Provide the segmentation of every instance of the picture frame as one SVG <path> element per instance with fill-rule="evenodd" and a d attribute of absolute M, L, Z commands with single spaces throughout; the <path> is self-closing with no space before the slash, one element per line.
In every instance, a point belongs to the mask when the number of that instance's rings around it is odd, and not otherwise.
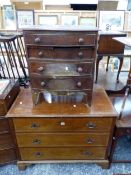
<path fill-rule="evenodd" d="M 78 17 L 79 19 L 78 15 L 66 14 L 62 15 L 61 16 L 61 24 L 64 25 L 68 25 L 66 26 L 71 25 L 78 25 Z"/>
<path fill-rule="evenodd" d="M 51 25 L 49 24 L 53 25 L 57 25 L 58 23 L 58 16 L 56 15 L 39 15 L 38 18 L 38 24 L 41 25 Z"/>
<path fill-rule="evenodd" d="M 127 30 L 131 30 L 131 12 L 128 12 L 127 23 Z"/>
<path fill-rule="evenodd" d="M 3 26 L 1 26 L 5 29 L 14 30 L 16 30 L 16 18 L 15 9 L 13 5 L 3 5 L 2 8 L 2 12 L 3 22 Z"/>
<path fill-rule="evenodd" d="M 92 17 L 80 17 L 80 19 L 79 24 L 82 25 L 88 26 L 91 27 L 96 27 L 96 18 Z"/>
<path fill-rule="evenodd" d="M 124 11 L 100 11 L 99 16 L 99 28 L 100 30 L 104 30 L 109 31 L 107 30 L 112 30 L 117 31 L 115 30 L 120 31 L 122 31 L 124 26 Z"/>
<path fill-rule="evenodd" d="M 34 25 L 34 10 L 17 10 L 16 13 L 17 27 L 19 29 L 21 29 Z"/>

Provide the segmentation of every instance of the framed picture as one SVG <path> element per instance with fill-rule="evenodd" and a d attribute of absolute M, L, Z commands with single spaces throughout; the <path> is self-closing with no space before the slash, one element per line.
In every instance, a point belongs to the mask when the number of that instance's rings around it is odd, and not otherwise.
<path fill-rule="evenodd" d="M 3 23 L 3 28 L 5 29 L 16 30 L 16 17 L 15 10 L 13 5 L 3 5 L 2 9 Z"/>
<path fill-rule="evenodd" d="M 88 26 L 91 27 L 96 27 L 96 18 L 90 17 L 80 17 L 80 21 L 79 24 L 82 25 Z"/>
<path fill-rule="evenodd" d="M 64 25 L 78 25 L 78 16 L 76 15 L 70 15 L 66 14 L 68 15 L 61 15 L 61 24 Z"/>
<path fill-rule="evenodd" d="M 100 11 L 99 16 L 99 29 L 104 30 L 108 30 L 106 31 L 111 30 L 121 30 L 119 31 L 123 30 L 124 22 L 124 11 Z"/>
<path fill-rule="evenodd" d="M 20 29 L 34 25 L 34 11 L 32 10 L 17 10 L 16 13 L 17 24 L 17 28 Z"/>
<path fill-rule="evenodd" d="M 127 30 L 131 30 L 131 12 L 128 12 L 128 16 L 127 25 Z"/>
<path fill-rule="evenodd" d="M 58 23 L 58 19 L 57 15 L 39 15 L 38 18 L 38 24 L 41 25 L 57 25 Z"/>

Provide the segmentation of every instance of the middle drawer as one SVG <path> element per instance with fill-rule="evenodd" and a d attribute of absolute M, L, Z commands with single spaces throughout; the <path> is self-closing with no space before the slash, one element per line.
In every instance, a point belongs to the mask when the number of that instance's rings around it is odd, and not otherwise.
<path fill-rule="evenodd" d="M 56 91 L 60 90 L 64 91 L 69 90 L 73 90 L 88 89 L 92 89 L 93 83 L 93 77 L 91 76 L 80 76 L 72 77 L 74 76 L 66 77 L 56 77 L 58 78 L 54 77 L 50 78 L 39 76 L 38 75 L 36 76 L 32 75 L 34 76 L 31 76 L 31 82 L 32 88 L 40 89 L 53 90 L 58 90 Z"/>
<path fill-rule="evenodd" d="M 19 147 L 48 147 L 72 146 L 107 146 L 108 144 L 109 137 L 109 133 L 76 133 L 39 133 L 16 133 L 17 142 Z"/>
<path fill-rule="evenodd" d="M 88 75 L 93 74 L 94 70 L 94 66 L 93 62 L 81 62 L 83 63 L 77 62 L 47 62 L 39 60 L 30 60 L 29 63 L 30 72 L 31 74 L 33 73 L 50 77 L 54 76 L 73 76 Z"/>

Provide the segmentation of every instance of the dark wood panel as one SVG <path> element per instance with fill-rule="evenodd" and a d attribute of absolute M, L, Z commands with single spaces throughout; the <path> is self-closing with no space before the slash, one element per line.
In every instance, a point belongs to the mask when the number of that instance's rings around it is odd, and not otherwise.
<path fill-rule="evenodd" d="M 77 60 L 81 61 L 87 59 L 85 60 L 91 59 L 91 60 L 95 59 L 94 51 L 95 53 L 95 51 L 93 47 L 79 48 L 81 47 L 77 48 L 74 48 L 76 47 L 72 48 L 71 47 L 65 48 L 56 48 L 52 47 L 36 46 L 27 46 L 28 49 L 27 50 L 28 57 L 29 59 L 34 58 L 40 58 L 41 60 L 48 59 L 58 59 L 62 60 L 60 59 L 73 60 Z"/>
<path fill-rule="evenodd" d="M 0 134 L 0 149 L 3 149 L 12 148 L 14 145 L 10 134 Z"/>
<path fill-rule="evenodd" d="M 73 160 L 73 159 L 77 160 L 84 159 L 82 160 L 91 159 L 89 160 L 98 159 L 104 159 L 105 157 L 106 147 L 78 147 L 80 148 L 75 147 L 71 148 L 72 147 L 60 148 L 48 148 L 44 147 L 46 148 L 20 148 L 21 158 L 23 160 L 57 160 Z"/>
<path fill-rule="evenodd" d="M 31 76 L 31 84 L 32 88 L 48 90 L 58 90 L 56 91 L 60 90 L 62 91 L 66 90 L 64 91 L 71 90 L 77 90 L 88 89 L 92 89 L 93 84 L 93 80 L 92 76 L 83 76 L 85 77 L 81 76 L 82 77 L 78 76 L 74 77 L 70 76 L 71 77 L 65 77 L 49 78 L 45 77 L 45 78 L 42 76 L 38 76 L 39 75 L 35 76 Z"/>
<path fill-rule="evenodd" d="M 16 160 L 15 150 L 13 149 L 8 149 L 10 150 L 6 149 L 8 150 L 1 150 L 0 153 L 0 164 L 8 163 Z"/>
<path fill-rule="evenodd" d="M 20 90 L 19 84 L 18 81 L 11 80 L 10 83 L 5 90 L 0 96 L 0 116 L 2 116 L 6 115 L 7 112 L 15 99 Z"/>
<path fill-rule="evenodd" d="M 44 32 L 41 34 L 27 34 L 29 35 L 24 34 L 25 42 L 27 44 L 45 45 L 55 46 L 70 45 L 83 46 L 81 45 L 95 46 L 96 42 L 96 38 L 97 36 L 96 34 L 80 33 L 74 33 L 68 34 L 70 33 L 66 32 L 65 33 L 60 35 L 60 33 L 53 34 L 49 33 L 51 34 L 45 34 Z"/>
<path fill-rule="evenodd" d="M 104 133 L 83 133 L 47 133 L 43 134 L 45 133 L 16 133 L 17 141 L 19 147 L 53 147 L 70 146 L 107 146 L 109 138 L 109 134 L 107 133 L 104 134 Z"/>
<path fill-rule="evenodd" d="M 107 132 L 110 131 L 112 122 L 113 122 L 113 118 L 106 118 L 106 117 L 101 119 L 93 117 L 91 118 L 80 118 L 76 116 L 75 118 L 68 117 L 60 118 L 25 118 L 15 118 L 13 119 L 14 125 L 16 132 L 58 132 L 56 131 L 64 132 L 75 131 L 73 132 L 84 131 L 103 131 Z"/>
<path fill-rule="evenodd" d="M 94 71 L 94 66 L 93 62 L 62 62 L 47 62 L 35 60 L 33 61 L 29 61 L 30 74 L 35 73 L 41 75 L 43 75 L 43 77 L 63 76 L 73 76 L 88 75 L 92 75 Z"/>
<path fill-rule="evenodd" d="M 0 133 L 5 132 L 9 132 L 9 127 L 7 119 L 3 117 L 0 117 Z"/>

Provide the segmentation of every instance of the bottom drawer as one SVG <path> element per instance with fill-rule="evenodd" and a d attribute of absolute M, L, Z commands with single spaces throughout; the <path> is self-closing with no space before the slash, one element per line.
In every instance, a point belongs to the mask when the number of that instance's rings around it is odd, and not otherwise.
<path fill-rule="evenodd" d="M 80 148 L 72 147 L 67 147 L 65 148 L 20 148 L 21 159 L 26 161 L 40 160 L 78 160 L 99 159 L 105 159 L 105 157 L 106 147 L 78 147 Z"/>
<path fill-rule="evenodd" d="M 16 156 L 15 151 L 14 149 L 10 149 L 8 150 L 0 150 L 0 164 L 2 164 L 14 161 L 16 160 Z"/>

